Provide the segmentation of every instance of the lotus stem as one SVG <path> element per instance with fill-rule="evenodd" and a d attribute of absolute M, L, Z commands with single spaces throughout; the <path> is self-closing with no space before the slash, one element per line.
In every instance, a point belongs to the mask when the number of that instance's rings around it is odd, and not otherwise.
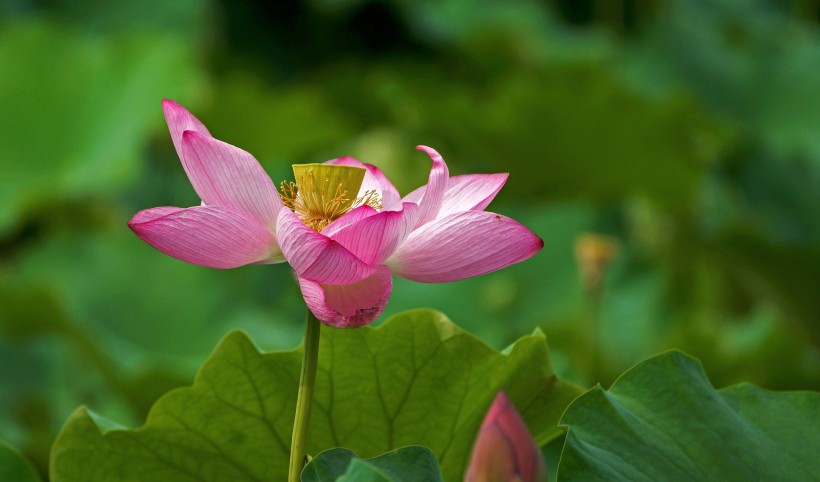
<path fill-rule="evenodd" d="M 300 476 L 305 463 L 307 444 L 307 437 L 318 362 L 318 354 L 320 335 L 320 321 L 308 310 L 303 348 L 304 349 L 292 438 L 288 482 L 300 482 Z"/>

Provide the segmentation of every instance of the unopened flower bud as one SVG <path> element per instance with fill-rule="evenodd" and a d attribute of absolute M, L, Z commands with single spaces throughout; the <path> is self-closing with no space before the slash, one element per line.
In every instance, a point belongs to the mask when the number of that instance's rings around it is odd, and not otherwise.
<path fill-rule="evenodd" d="M 546 482 L 545 466 L 541 452 L 533 440 L 520 416 L 504 392 L 502 390 L 496 397 L 481 426 L 472 454 L 470 463 L 465 478 L 465 482 Z"/>

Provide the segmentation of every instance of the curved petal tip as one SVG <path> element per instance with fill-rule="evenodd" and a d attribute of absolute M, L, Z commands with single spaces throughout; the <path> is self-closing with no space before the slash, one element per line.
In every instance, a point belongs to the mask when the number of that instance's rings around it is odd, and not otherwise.
<path fill-rule="evenodd" d="M 416 149 L 424 152 L 430 156 L 434 161 L 443 159 L 441 155 L 434 149 L 428 146 L 422 145 L 418 145 L 417 144 Z"/>

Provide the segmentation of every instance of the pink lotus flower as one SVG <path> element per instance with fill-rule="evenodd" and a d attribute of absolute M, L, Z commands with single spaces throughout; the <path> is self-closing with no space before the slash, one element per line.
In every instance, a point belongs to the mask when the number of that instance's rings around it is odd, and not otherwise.
<path fill-rule="evenodd" d="M 392 292 L 392 274 L 420 282 L 447 282 L 481 275 L 529 258 L 543 247 L 543 241 L 521 224 L 505 216 L 483 211 L 504 185 L 508 174 L 480 174 L 449 177 L 446 163 L 433 148 L 419 146 L 433 159 L 428 184 L 402 198 L 380 169 L 345 156 L 322 164 L 295 165 L 296 183 L 283 183 L 281 197 L 270 178 L 251 154 L 211 137 L 204 125 L 176 102 L 165 100 L 162 107 L 181 163 L 203 204 L 191 208 L 161 207 L 140 211 L 127 224 L 143 240 L 164 253 L 190 263 L 217 268 L 231 268 L 249 264 L 289 262 L 296 272 L 306 304 L 316 317 L 324 323 L 336 327 L 357 327 L 372 322 L 383 310 Z"/>
<path fill-rule="evenodd" d="M 542 455 L 517 412 L 505 393 L 501 390 L 496 397 L 481 426 L 472 454 L 470 463 L 465 478 L 465 482 L 541 482 L 546 481 L 545 467 Z"/>

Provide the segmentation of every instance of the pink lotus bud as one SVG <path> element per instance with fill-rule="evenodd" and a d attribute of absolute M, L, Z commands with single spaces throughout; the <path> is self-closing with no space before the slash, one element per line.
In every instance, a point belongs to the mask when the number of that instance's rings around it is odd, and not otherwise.
<path fill-rule="evenodd" d="M 545 465 L 540 451 L 534 442 L 518 413 L 504 392 L 500 391 L 496 397 L 479 431 L 464 482 L 546 482 Z"/>

